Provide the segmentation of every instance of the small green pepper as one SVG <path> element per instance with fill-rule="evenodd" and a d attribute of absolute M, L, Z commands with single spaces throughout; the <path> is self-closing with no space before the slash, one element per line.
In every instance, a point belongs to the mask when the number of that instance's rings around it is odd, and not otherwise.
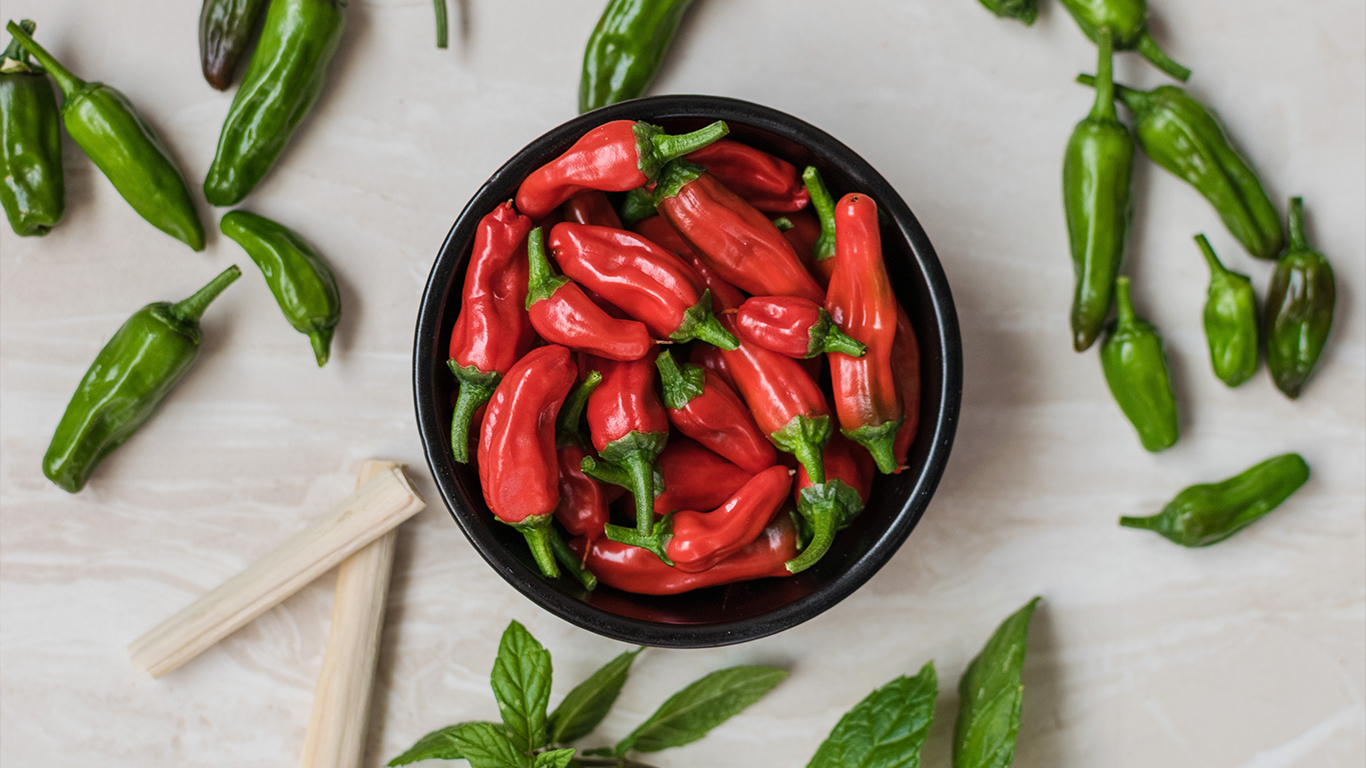
<path fill-rule="evenodd" d="M 62 164 L 59 109 L 44 70 L 30 61 L 29 55 L 16 38 L 12 40 L 0 62 L 0 202 L 15 233 L 21 236 L 42 236 L 58 223 L 64 214 L 65 198 Z M 21 27 L 31 35 L 36 26 L 31 20 L 22 20 Z"/>
<path fill-rule="evenodd" d="M 580 113 L 641 96 L 654 78 L 673 39 L 683 16 L 695 0 L 609 0 L 586 46 L 579 91 L 578 106 Z"/>
<path fill-rule="evenodd" d="M 1307 481 L 1310 471 L 1304 459 L 1294 452 L 1268 459 L 1236 476 L 1218 483 L 1195 485 L 1183 490 L 1157 514 L 1149 517 L 1120 517 L 1120 526 L 1154 531 L 1177 544 L 1188 547 L 1201 547 L 1218 543 L 1253 523 L 1277 507 Z"/>
<path fill-rule="evenodd" d="M 1296 398 L 1318 363 L 1330 333 L 1335 305 L 1335 282 L 1333 270 L 1324 256 L 1312 249 L 1305 234 L 1302 197 L 1291 198 L 1289 220 L 1290 246 L 1276 265 L 1268 292 L 1265 312 L 1268 366 L 1277 387 L 1289 397 Z"/>
<path fill-rule="evenodd" d="M 980 0 L 981 4 L 998 17 L 1005 18 L 1015 18 L 1027 26 L 1031 26 L 1037 18 L 1037 0 Z"/>
<path fill-rule="evenodd" d="M 1076 283 L 1070 318 L 1074 348 L 1081 352 L 1091 346 L 1103 328 L 1111 308 L 1115 279 L 1121 264 L 1133 212 L 1131 179 L 1136 148 L 1128 129 L 1119 121 L 1112 95 L 1112 45 L 1109 30 L 1099 31 L 1099 78 L 1095 103 L 1089 116 L 1077 124 L 1066 148 L 1063 167 L 1063 196 Z"/>
<path fill-rule="evenodd" d="M 216 90 L 225 90 L 231 85 L 241 57 L 250 47 L 252 36 L 269 0 L 204 0 L 199 20 L 199 43 L 202 72 L 207 82 Z"/>
<path fill-rule="evenodd" d="M 1175 444 L 1178 438 L 1177 409 L 1169 375 L 1167 358 L 1162 341 L 1155 327 L 1135 314 L 1130 293 L 1129 277 L 1119 277 L 1115 285 L 1119 318 L 1110 324 L 1101 351 L 1101 358 L 1104 375 L 1114 398 L 1137 431 L 1144 448 L 1151 452 L 1158 452 Z"/>
<path fill-rule="evenodd" d="M 319 368 L 329 360 L 331 341 L 341 313 L 340 295 L 334 275 L 319 254 L 297 233 L 275 222 L 255 214 L 239 210 L 227 213 L 221 220 L 220 230 L 243 247 L 262 272 L 270 289 L 290 325 L 309 337 Z"/>
<path fill-rule="evenodd" d="M 1190 70 L 1172 60 L 1160 49 L 1148 30 L 1148 0 L 1061 0 L 1087 37 L 1098 43 L 1100 30 L 1108 26 L 1114 36 L 1115 48 L 1119 50 L 1136 50 L 1157 67 L 1172 77 L 1183 82 L 1190 78 Z"/>
<path fill-rule="evenodd" d="M 1249 278 L 1245 275 L 1227 270 L 1219 260 L 1205 236 L 1201 234 L 1194 237 L 1209 267 L 1211 275 L 1207 301 L 1204 308 L 1204 327 L 1213 369 L 1217 377 L 1230 387 L 1235 387 L 1250 378 L 1256 371 L 1258 360 L 1258 327 L 1256 297 Z"/>
<path fill-rule="evenodd" d="M 180 172 L 163 144 L 122 93 L 99 82 L 88 83 L 76 77 L 12 21 L 6 27 L 58 83 L 66 98 L 60 111 L 66 129 L 76 143 L 104 174 L 128 203 L 148 222 L 199 251 L 204 248 L 204 232 L 189 191 Z"/>
<path fill-rule="evenodd" d="M 242 273 L 234 264 L 193 295 L 178 303 L 161 302 L 149 304 L 131 316 L 104 346 L 80 382 L 61 419 L 43 459 L 43 472 L 48 479 L 67 492 L 78 493 L 101 461 L 134 434 L 147 421 L 177 382 L 182 378 L 199 355 L 202 336 L 199 321 L 207 306 Z"/>

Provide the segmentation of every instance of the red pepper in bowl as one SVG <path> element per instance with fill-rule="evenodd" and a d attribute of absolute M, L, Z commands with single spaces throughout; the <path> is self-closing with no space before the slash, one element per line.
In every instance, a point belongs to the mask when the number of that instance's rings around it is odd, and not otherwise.
<path fill-rule="evenodd" d="M 591 353 L 596 356 L 613 360 L 633 360 L 643 358 L 655 346 L 646 326 L 636 320 L 614 318 L 589 298 L 581 288 L 567 277 L 555 274 L 545 254 L 542 229 L 534 228 L 528 236 L 527 250 L 530 269 L 526 305 L 533 328 L 546 341 Z"/>
<path fill-rule="evenodd" d="M 763 151 L 730 139 L 722 139 L 687 155 L 686 160 L 704 167 L 733 192 L 761 211 L 772 214 L 784 214 L 798 211 L 807 206 L 809 197 L 795 166 Z"/>
<path fill-rule="evenodd" d="M 662 541 L 664 551 L 677 570 L 693 573 L 707 570 L 754 541 L 782 507 L 787 498 L 792 483 L 790 471 L 785 467 L 773 466 L 757 474 L 722 505 L 708 512 L 685 510 L 672 514 Z"/>
<path fill-rule="evenodd" d="M 774 465 L 776 458 L 774 447 L 760 431 L 747 407 L 720 377 L 704 368 L 689 363 L 679 366 L 668 350 L 657 355 L 655 362 L 661 376 L 664 403 L 671 423 L 682 433 L 750 473 L 759 473 Z"/>
<path fill-rule="evenodd" d="M 787 563 L 788 570 L 796 574 L 814 565 L 828 550 L 837 531 L 847 526 L 862 510 L 867 501 L 876 467 L 869 453 L 841 435 L 834 435 L 823 454 L 826 479 L 825 483 L 814 483 L 802 467 L 798 469 L 797 484 L 797 498 L 798 512 L 811 525 L 811 540 L 800 556 Z"/>
<path fill-rule="evenodd" d="M 691 363 L 698 365 L 716 374 L 734 391 L 743 398 L 743 394 L 735 385 L 733 376 L 728 363 L 719 348 L 703 345 L 695 345 L 689 359 Z"/>
<path fill-rule="evenodd" d="M 824 289 L 828 284 L 828 274 L 820 269 L 814 256 L 814 248 L 822 233 L 820 224 L 815 216 L 807 211 L 800 211 L 784 217 L 791 226 L 783 230 L 783 234 L 804 266 Z"/>
<path fill-rule="evenodd" d="M 656 460 L 654 512 L 658 515 L 685 509 L 711 509 L 723 503 L 754 476 L 748 472 L 691 439 L 674 434 Z M 623 468 L 589 457 L 581 463 L 584 473 L 615 488 L 630 489 L 632 482 L 630 476 Z M 609 502 L 614 499 L 609 491 Z"/>
<path fill-rule="evenodd" d="M 571 391 L 561 407 L 556 422 L 556 442 L 559 476 L 559 502 L 555 510 L 555 517 L 571 536 L 585 536 L 591 541 L 603 535 L 603 530 L 609 519 L 609 494 L 600 482 L 584 473 L 582 468 L 583 458 L 591 456 L 589 444 L 581 425 L 588 398 L 601 382 L 601 372 L 591 371 L 585 379 Z"/>
<path fill-rule="evenodd" d="M 705 287 L 711 292 L 713 311 L 736 309 L 744 302 L 744 296 L 739 290 L 719 276 L 710 266 L 703 262 L 670 225 L 661 216 L 655 215 L 639 221 L 632 227 L 633 231 L 685 260 L 701 278 Z"/>
<path fill-rule="evenodd" d="M 602 373 L 602 382 L 588 398 L 587 415 L 593 444 L 602 462 L 616 465 L 629 475 L 636 509 L 636 529 L 625 529 L 610 525 L 606 527 L 607 536 L 616 538 L 613 530 L 645 536 L 651 533 L 654 520 L 654 467 L 656 459 L 667 443 L 669 426 L 664 407 L 655 391 L 653 356 L 633 361 L 613 361 L 594 358 L 589 367 Z"/>
<path fill-rule="evenodd" d="M 622 222 L 605 193 L 597 190 L 585 190 L 576 194 L 564 203 L 562 207 L 563 220 L 581 224 L 622 228 Z"/>
<path fill-rule="evenodd" d="M 831 316 L 822 306 L 797 297 L 750 297 L 739 309 L 737 315 L 737 333 L 742 337 L 767 349 L 798 359 L 813 358 L 828 352 L 839 352 L 855 357 L 861 357 L 865 352 L 865 346 L 842 332 L 833 322 Z"/>
<path fill-rule="evenodd" d="M 906 467 L 909 448 L 917 432 L 920 408 L 920 384 L 919 351 L 914 329 L 903 307 L 898 302 L 896 332 L 893 344 L 892 359 L 896 381 L 902 397 L 905 419 L 896 434 L 893 451 L 898 473 Z"/>

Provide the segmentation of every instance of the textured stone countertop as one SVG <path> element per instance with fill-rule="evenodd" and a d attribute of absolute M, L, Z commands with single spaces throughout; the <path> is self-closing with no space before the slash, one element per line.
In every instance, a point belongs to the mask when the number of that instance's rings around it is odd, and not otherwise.
<path fill-rule="evenodd" d="M 1024 672 L 1025 704 L 1016 767 L 1360 768 L 1366 755 L 1366 6 L 1357 0 L 1153 0 L 1156 36 L 1172 57 L 1195 70 L 1190 90 L 1216 107 L 1278 202 L 1304 194 L 1312 239 L 1336 269 L 1340 299 L 1327 360 L 1298 403 L 1280 396 L 1265 373 L 1231 391 L 1210 374 L 1200 319 L 1208 273 L 1190 237 L 1204 230 L 1230 267 L 1250 274 L 1263 294 L 1271 267 L 1246 256 L 1195 191 L 1140 157 L 1129 262 L 1138 308 L 1165 332 L 1182 409 L 1182 441 L 1160 456 L 1145 453 L 1108 394 L 1095 353 L 1073 354 L 1066 327 L 1072 280 L 1058 186 L 1063 146 L 1093 97 L 1071 78 L 1095 67 L 1094 50 L 1054 0 L 1033 28 L 995 19 L 972 0 L 702 0 L 690 15 L 653 93 L 709 93 L 749 99 L 798 115 L 858 150 L 898 188 L 932 239 L 953 287 L 966 355 L 962 419 L 949 467 L 923 521 L 889 565 L 852 597 L 805 625 L 755 643 L 707 651 L 647 651 L 602 735 L 618 739 L 682 683 L 727 664 L 768 662 L 793 672 L 773 694 L 702 741 L 658 756 L 659 766 L 802 766 L 841 714 L 873 688 L 934 659 L 942 691 L 923 765 L 947 767 L 959 675 L 998 622 L 1034 594 L 1042 595 Z M 504 583 L 467 544 L 431 486 L 415 427 L 408 370 L 416 305 L 438 246 L 464 203 L 504 158 L 573 114 L 582 48 L 604 0 L 452 0 L 452 48 L 435 49 L 429 0 L 351 0 L 351 17 L 327 89 L 277 167 L 245 206 L 299 229 L 335 266 L 346 310 L 328 367 L 316 369 L 305 338 L 287 327 L 246 254 L 215 230 L 219 212 L 199 202 L 210 244 L 198 255 L 144 223 L 67 138 L 68 216 L 46 239 L 0 234 L 0 754 L 5 768 L 279 766 L 297 763 L 327 636 L 334 578 L 328 575 L 161 681 L 133 671 L 124 648 L 135 637 L 265 553 L 350 490 L 358 462 L 371 455 L 404 461 L 430 507 L 401 529 L 365 765 L 378 766 L 435 726 L 497 716 L 487 679 L 500 632 L 517 618 L 555 653 L 555 699 L 623 647 L 549 616 Z M 121 88 L 162 135 L 198 192 L 232 95 L 210 90 L 198 72 L 195 1 L 6 0 L 3 16 L 36 19 L 39 39 L 80 76 Z M 141 304 L 183 296 L 235 261 L 246 273 L 207 313 L 203 357 L 148 425 L 105 463 L 81 495 L 64 494 L 40 475 L 40 458 L 73 387 L 112 331 Z M 1300 451 L 1314 469 L 1311 481 L 1271 517 L 1211 550 L 1187 550 L 1115 524 L 1119 515 L 1152 513 L 1185 485 L 1221 478 L 1283 451 Z M 1150 88 L 1165 79 L 1129 53 L 1116 59 L 1120 81 Z"/>

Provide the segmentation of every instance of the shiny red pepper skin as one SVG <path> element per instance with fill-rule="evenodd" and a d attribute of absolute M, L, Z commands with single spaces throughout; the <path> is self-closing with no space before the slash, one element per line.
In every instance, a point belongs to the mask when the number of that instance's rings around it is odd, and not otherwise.
<path fill-rule="evenodd" d="M 732 192 L 701 167 L 685 161 L 676 161 L 667 167 L 655 191 L 656 208 L 698 255 L 724 279 L 740 289 L 754 295 L 791 295 L 822 303 L 824 293 L 782 234 L 766 216 Z"/>
<path fill-rule="evenodd" d="M 668 438 L 669 424 L 665 409 L 656 392 L 654 359 L 652 354 L 635 361 L 612 361 L 594 357 L 589 367 L 602 373 L 603 381 L 588 399 L 587 413 L 592 441 L 603 462 L 616 465 L 630 475 L 637 519 L 637 533 L 648 534 L 654 522 L 654 465 Z M 615 526 L 608 525 L 606 534 L 612 537 Z"/>
<path fill-rule="evenodd" d="M 656 513 L 661 515 L 680 510 L 715 508 L 732 496 L 754 476 L 748 472 L 693 440 L 680 436 L 674 436 L 659 457 L 657 466 L 664 483 L 664 491 L 656 497 L 654 508 Z"/>
<path fill-rule="evenodd" d="M 529 286 L 526 303 L 532 326 L 539 335 L 548 342 L 591 353 L 596 356 L 613 360 L 633 360 L 642 358 L 653 349 L 654 343 L 646 326 L 638 321 L 614 318 L 590 299 L 578 285 L 564 276 L 555 275 L 545 255 L 541 228 L 534 228 L 528 236 L 527 250 L 530 267 Z"/>
<path fill-rule="evenodd" d="M 809 202 L 809 195 L 796 168 L 792 164 L 750 146 L 728 139 L 722 139 L 687 155 L 686 160 L 704 167 L 729 189 L 759 210 L 771 214 L 784 214 L 796 212 L 806 207 Z"/>
<path fill-rule="evenodd" d="M 920 373 L 918 344 L 913 327 L 903 307 L 898 302 L 896 334 L 893 346 L 892 359 L 897 383 L 901 395 L 906 418 L 896 433 L 893 451 L 898 473 L 906 467 L 909 448 L 915 437 L 918 427 L 920 407 Z"/>
<path fill-rule="evenodd" d="M 744 338 L 767 349 L 791 357 L 801 359 L 813 358 L 825 353 L 835 351 L 858 357 L 865 353 L 864 345 L 848 337 L 835 326 L 829 313 L 821 306 L 797 297 L 750 297 L 739 309 L 737 315 L 737 333 Z"/>
<path fill-rule="evenodd" d="M 518 210 L 535 219 L 542 218 L 580 191 L 588 189 L 610 192 L 626 192 L 653 181 L 664 164 L 673 158 L 682 156 L 724 136 L 729 130 L 722 121 L 690 134 L 669 137 L 657 127 L 639 121 L 619 120 L 603 124 L 589 131 L 561 156 L 531 173 L 518 189 L 516 203 Z"/>
<path fill-rule="evenodd" d="M 562 207 L 563 220 L 581 224 L 619 228 L 623 228 L 620 218 L 605 193 L 595 190 L 586 190 L 576 194 L 564 203 Z"/>
<path fill-rule="evenodd" d="M 822 264 L 815 259 L 814 248 L 821 234 L 821 225 L 814 215 L 807 210 L 785 215 L 792 226 L 782 232 L 791 245 L 803 265 L 823 289 L 828 285 L 829 275 L 833 270 L 833 261 L 827 259 L 829 265 L 829 269 L 822 268 Z"/>
<path fill-rule="evenodd" d="M 760 431 L 747 407 L 720 377 L 704 368 L 691 364 L 678 365 L 668 350 L 659 354 L 655 362 L 661 376 L 664 400 L 670 421 L 679 432 L 696 441 L 750 473 L 759 473 L 776 464 L 776 450 Z"/>
<path fill-rule="evenodd" d="M 867 501 L 876 467 L 869 453 L 860 446 L 839 434 L 833 436 L 823 455 L 827 481 L 821 484 L 813 483 L 803 468 L 798 469 L 796 490 L 799 513 L 812 524 L 811 540 L 801 556 L 789 562 L 787 567 L 795 574 L 815 564 L 828 549 L 836 532 L 845 527 L 861 512 Z"/>
<path fill-rule="evenodd" d="M 452 448 L 455 460 L 464 463 L 468 461 L 469 430 L 477 410 L 493 393 L 501 378 L 532 346 L 536 338 L 525 305 L 528 277 L 528 269 L 524 246 L 532 221 L 513 209 L 511 201 L 498 206 L 479 222 L 466 274 L 459 315 L 452 332 L 448 364 L 460 383 L 452 424 Z"/>
<path fill-rule="evenodd" d="M 713 269 L 700 259 L 663 217 L 656 215 L 639 221 L 632 227 L 633 231 L 687 261 L 702 280 L 703 285 L 711 292 L 713 310 L 717 312 L 738 308 L 744 302 L 744 295 L 735 287 L 721 278 Z"/>
<path fill-rule="evenodd" d="M 791 474 L 786 467 L 773 466 L 757 474 L 721 506 L 707 512 L 687 510 L 674 513 L 671 518 L 671 532 L 664 549 L 676 568 L 683 572 L 696 573 L 709 569 L 756 539 L 785 503 L 792 484 Z"/>
<path fill-rule="evenodd" d="M 869 449 L 882 473 L 895 473 L 898 464 L 894 454 L 895 437 L 904 420 L 904 407 L 894 371 L 892 356 L 897 320 L 897 303 L 883 260 L 876 204 L 866 195 L 850 193 L 836 204 L 836 267 L 831 279 L 825 305 L 840 330 L 867 346 L 866 354 L 858 358 L 839 352 L 829 353 L 835 406 L 842 433 Z"/>
<path fill-rule="evenodd" d="M 703 345 L 695 345 L 691 353 L 689 361 L 704 368 L 720 377 L 731 389 L 743 398 L 743 395 L 735 385 L 734 380 L 729 364 L 719 348 Z"/>

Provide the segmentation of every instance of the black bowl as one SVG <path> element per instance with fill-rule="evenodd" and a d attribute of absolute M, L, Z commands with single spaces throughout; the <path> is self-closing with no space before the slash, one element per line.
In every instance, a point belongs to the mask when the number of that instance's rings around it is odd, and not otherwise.
<path fill-rule="evenodd" d="M 456 220 L 434 263 L 419 309 L 414 352 L 414 389 L 418 426 L 432 475 L 453 517 L 482 556 L 508 582 L 544 609 L 585 629 L 625 642 L 664 647 L 709 647 L 749 641 L 787 629 L 820 614 L 860 587 L 895 553 L 922 516 L 947 464 L 961 402 L 962 354 L 957 317 L 947 281 L 932 246 L 913 214 L 890 184 L 862 158 L 828 134 L 785 113 L 740 100 L 706 96 L 662 96 L 621 103 L 585 114 L 547 132 L 511 158 L 480 188 Z M 456 386 L 446 364 L 449 339 L 458 311 L 466 264 L 478 221 L 498 204 L 511 198 L 528 173 L 559 155 L 592 127 L 617 119 L 645 120 L 674 133 L 690 131 L 718 119 L 728 122 L 732 137 L 802 166 L 816 165 L 836 198 L 853 190 L 870 194 L 885 214 L 883 245 L 887 270 L 915 328 L 921 356 L 920 430 L 909 452 L 909 470 L 876 479 L 867 508 L 815 567 L 792 578 L 766 579 L 665 597 L 636 595 L 601 586 L 589 594 L 567 579 L 548 581 L 537 570 L 520 533 L 495 521 L 482 498 L 476 466 L 455 463 L 448 439 Z"/>

